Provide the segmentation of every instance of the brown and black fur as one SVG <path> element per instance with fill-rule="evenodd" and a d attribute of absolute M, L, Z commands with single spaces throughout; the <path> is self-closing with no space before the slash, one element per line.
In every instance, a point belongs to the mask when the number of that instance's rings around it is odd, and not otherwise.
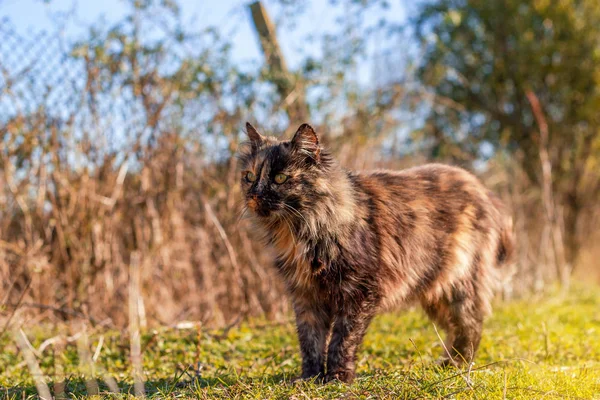
<path fill-rule="evenodd" d="M 432 320 L 447 332 L 446 353 L 442 363 L 458 365 L 473 358 L 480 341 L 484 316 L 490 312 L 490 301 L 513 251 L 510 218 L 505 215 L 500 201 L 471 174 L 463 169 L 435 164 L 398 171 L 353 172 L 342 169 L 319 143 L 318 137 L 309 125 L 303 124 L 289 142 L 261 136 L 251 125 L 246 124 L 250 140 L 240 154 L 243 194 L 257 227 L 277 253 L 276 266 L 284 280 L 295 311 L 302 358 L 302 378 L 322 377 L 327 381 L 334 379 L 348 382 L 354 379 L 356 352 L 375 313 L 393 306 L 418 301 Z M 281 172 L 290 177 L 282 184 L 276 184 L 273 177 Z M 251 183 L 245 176 L 250 170 L 258 177 Z"/>

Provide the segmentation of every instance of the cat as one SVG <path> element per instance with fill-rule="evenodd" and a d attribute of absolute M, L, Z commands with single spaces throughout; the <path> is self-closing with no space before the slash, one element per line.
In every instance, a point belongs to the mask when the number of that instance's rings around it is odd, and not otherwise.
<path fill-rule="evenodd" d="M 430 164 L 401 171 L 380 170 L 365 172 L 354 172 L 343 169 L 320 143 L 319 138 L 310 125 L 302 124 L 290 141 L 261 135 L 249 122 L 246 127 L 249 140 L 239 152 L 242 192 L 256 229 L 260 231 L 265 244 L 271 245 L 277 254 L 275 266 L 284 281 L 294 309 L 302 360 L 302 379 L 318 378 L 327 382 L 333 380 L 351 382 L 355 376 L 356 352 L 374 315 L 393 306 L 419 302 L 429 317 L 446 332 L 445 354 L 440 361 L 443 365 L 459 366 L 472 361 L 480 342 L 484 317 L 491 312 L 490 302 L 494 292 L 509 268 L 514 247 L 511 220 L 499 199 L 484 187 L 474 175 L 460 168 L 438 164 Z"/>

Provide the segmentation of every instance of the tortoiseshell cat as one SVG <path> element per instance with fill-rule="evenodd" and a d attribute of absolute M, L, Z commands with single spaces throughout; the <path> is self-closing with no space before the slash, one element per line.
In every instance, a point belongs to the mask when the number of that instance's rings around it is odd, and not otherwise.
<path fill-rule="evenodd" d="M 277 251 L 276 267 L 284 280 L 294 308 L 302 357 L 302 378 L 320 377 L 327 381 L 334 379 L 349 382 L 354 379 L 356 352 L 371 320 L 377 312 L 390 306 L 418 301 L 433 321 L 447 332 L 447 352 L 441 363 L 456 365 L 471 361 L 479 345 L 484 317 L 491 311 L 490 302 L 502 274 L 500 267 L 508 263 L 513 249 L 511 219 L 504 214 L 501 202 L 472 175 L 463 169 L 435 164 L 398 171 L 353 172 L 342 169 L 319 143 L 318 137 L 308 124 L 302 124 L 290 142 L 262 136 L 252 125 L 246 124 L 250 140 L 240 154 L 241 182 L 246 204 L 265 239 Z"/>

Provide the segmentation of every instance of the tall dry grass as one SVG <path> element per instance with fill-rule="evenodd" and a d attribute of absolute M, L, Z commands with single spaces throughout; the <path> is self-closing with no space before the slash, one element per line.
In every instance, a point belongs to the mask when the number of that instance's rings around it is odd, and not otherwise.
<path fill-rule="evenodd" d="M 118 163 L 114 157 L 106 157 L 94 168 L 75 169 L 59 161 L 60 143 L 52 140 L 47 148 L 51 162 L 38 164 L 17 182 L 14 177 L 15 169 L 9 162 L 14 156 L 7 154 L 2 172 L 3 205 L 0 248 L 0 275 L 8 309 L 20 308 L 29 315 L 50 315 L 66 319 L 74 316 L 85 317 L 96 323 L 107 319 L 119 327 L 127 323 L 128 288 L 132 279 L 138 279 L 143 300 L 137 305 L 140 312 L 140 324 L 168 324 L 187 319 L 200 320 L 222 325 L 239 315 L 260 314 L 275 316 L 285 311 L 285 305 L 278 301 L 278 284 L 269 270 L 266 256 L 257 245 L 243 222 L 239 223 L 239 191 L 233 162 L 200 166 L 202 162 L 183 148 L 176 136 L 165 134 L 152 149 L 148 149 L 138 167 L 131 167 L 129 160 Z M 8 135 L 21 135 L 12 124 L 8 126 Z M 39 137 L 44 135 L 33 130 L 27 134 Z"/>

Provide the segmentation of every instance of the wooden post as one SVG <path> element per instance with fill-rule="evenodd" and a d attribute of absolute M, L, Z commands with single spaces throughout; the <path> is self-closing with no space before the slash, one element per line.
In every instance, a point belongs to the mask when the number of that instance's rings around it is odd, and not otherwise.
<path fill-rule="evenodd" d="M 270 19 L 266 10 L 260 1 L 256 1 L 249 5 L 254 25 L 260 41 L 263 52 L 270 74 L 270 79 L 276 86 L 282 102 L 282 106 L 288 115 L 291 124 L 306 122 L 308 117 L 308 110 L 305 99 L 305 95 L 303 86 L 300 81 L 289 72 L 277 40 L 276 31 L 274 26 Z"/>
<path fill-rule="evenodd" d="M 526 94 L 539 128 L 540 137 L 539 142 L 539 151 L 542 170 L 542 200 L 546 214 L 547 222 L 553 243 L 554 255 L 554 261 L 558 279 L 564 291 L 568 291 L 570 284 L 571 267 L 567 264 L 565 254 L 563 237 L 561 227 L 558 220 L 557 209 L 554 197 L 552 170 L 552 165 L 548 151 L 549 133 L 548 124 L 538 98 L 534 91 L 528 90 Z"/>

